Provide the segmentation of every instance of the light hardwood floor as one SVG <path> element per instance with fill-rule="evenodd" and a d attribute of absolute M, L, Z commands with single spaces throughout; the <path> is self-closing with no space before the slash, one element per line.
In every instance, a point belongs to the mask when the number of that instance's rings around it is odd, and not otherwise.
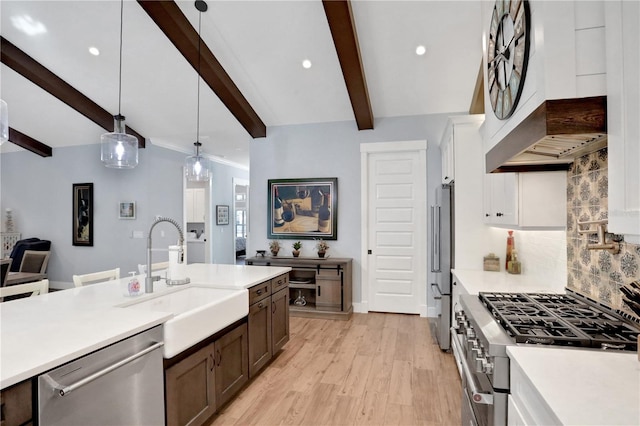
<path fill-rule="evenodd" d="M 215 417 L 211 425 L 276 425 L 280 424 L 303 425 L 460 425 L 461 384 L 452 354 L 441 352 L 431 333 L 428 319 L 410 315 L 371 313 L 367 314 L 354 314 L 350 321 L 339 321 L 290 317 L 290 340 L 274 361 L 243 389 L 240 394 Z"/>

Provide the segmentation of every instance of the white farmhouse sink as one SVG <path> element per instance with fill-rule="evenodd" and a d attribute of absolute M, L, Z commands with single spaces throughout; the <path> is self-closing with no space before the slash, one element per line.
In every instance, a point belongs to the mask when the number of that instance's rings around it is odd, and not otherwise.
<path fill-rule="evenodd" d="M 244 289 L 224 289 L 196 286 L 192 285 L 167 292 L 149 295 L 142 300 L 119 305 L 124 308 L 173 313 L 173 317 L 164 323 L 163 329 L 164 345 L 164 358 L 171 358 L 181 352 L 236 321 L 248 315 L 248 291 Z"/>

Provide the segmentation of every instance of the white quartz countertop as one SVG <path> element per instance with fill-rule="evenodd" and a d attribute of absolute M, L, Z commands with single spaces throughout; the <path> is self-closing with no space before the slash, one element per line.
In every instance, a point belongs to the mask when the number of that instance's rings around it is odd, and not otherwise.
<path fill-rule="evenodd" d="M 119 306 L 134 299 L 123 295 L 123 289 L 131 277 L 125 277 L 119 280 L 53 292 L 39 296 L 0 303 L 0 390 L 157 325 L 161 324 L 173 317 L 171 313 L 126 309 Z M 288 272 L 292 268 L 280 267 L 204 264 L 191 264 L 186 266 L 187 275 L 193 285 L 235 289 L 245 289 Z M 155 294 L 169 290 L 163 280 L 155 283 L 154 290 Z M 144 290 L 144 275 L 137 276 Z M 134 296 L 141 300 L 151 295 Z"/>
<path fill-rule="evenodd" d="M 510 274 L 506 272 L 497 272 L 478 270 L 467 270 L 453 269 L 452 272 L 457 280 L 458 284 L 462 285 L 464 289 L 460 294 L 477 294 L 480 292 L 525 292 L 534 293 L 538 292 L 551 293 L 565 293 L 565 283 L 561 280 L 555 281 L 551 280 L 547 280 L 531 275 L 522 274 L 518 275 Z"/>
<path fill-rule="evenodd" d="M 536 389 L 538 394 L 536 400 L 545 406 L 540 408 L 552 413 L 557 418 L 558 424 L 569 425 L 640 425 L 640 363 L 636 353 L 624 353 L 589 350 L 533 347 L 527 346 L 511 346 L 506 349 L 510 359 L 519 366 Z"/>

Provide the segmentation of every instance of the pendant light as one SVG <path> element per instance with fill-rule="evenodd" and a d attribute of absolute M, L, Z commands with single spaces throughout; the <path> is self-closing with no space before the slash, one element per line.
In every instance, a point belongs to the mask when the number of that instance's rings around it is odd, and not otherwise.
<path fill-rule="evenodd" d="M 120 49 L 119 53 L 120 57 L 119 74 L 118 113 L 114 118 L 114 130 L 110 133 L 106 133 L 101 136 L 101 160 L 105 166 L 109 168 L 130 169 L 135 167 L 138 163 L 138 139 L 131 135 L 126 134 L 125 118 L 121 113 L 121 91 L 122 69 L 122 44 L 123 22 L 123 0 L 121 0 L 120 27 Z"/>
<path fill-rule="evenodd" d="M 200 148 L 202 145 L 199 141 L 200 104 L 200 74 L 201 52 L 201 39 L 200 35 L 201 29 L 201 18 L 202 12 L 206 12 L 208 8 L 207 3 L 202 0 L 197 0 L 195 3 L 195 7 L 199 12 L 198 35 L 198 61 L 197 108 L 197 123 L 195 149 L 195 155 L 186 158 L 185 169 L 186 177 L 188 181 L 208 181 L 210 177 L 209 167 L 207 165 L 207 160 L 200 155 Z"/>

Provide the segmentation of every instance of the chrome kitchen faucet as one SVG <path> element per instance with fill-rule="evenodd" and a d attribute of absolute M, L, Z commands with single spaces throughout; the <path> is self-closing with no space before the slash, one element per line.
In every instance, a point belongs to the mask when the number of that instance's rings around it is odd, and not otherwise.
<path fill-rule="evenodd" d="M 183 263 L 184 261 L 183 255 L 184 237 L 181 227 L 175 220 L 167 217 L 158 217 L 152 224 L 149 231 L 147 241 L 147 263 L 146 267 L 145 290 L 146 293 L 153 293 L 153 283 L 160 280 L 160 276 L 152 276 L 152 271 L 151 267 L 152 259 L 152 232 L 154 227 L 161 222 L 167 222 L 173 224 L 177 229 L 179 233 L 179 240 L 178 244 L 180 248 L 178 263 Z M 178 284 L 186 284 L 190 282 L 189 278 L 185 278 L 184 280 L 170 282 L 167 278 L 167 285 Z"/>

